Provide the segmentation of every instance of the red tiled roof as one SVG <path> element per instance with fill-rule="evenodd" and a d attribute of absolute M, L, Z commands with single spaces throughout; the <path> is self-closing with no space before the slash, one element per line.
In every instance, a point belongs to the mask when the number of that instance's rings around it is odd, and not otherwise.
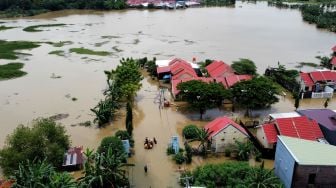
<path fill-rule="evenodd" d="M 169 66 L 165 66 L 163 67 L 157 67 L 157 74 L 163 73 L 170 72 L 170 67 Z"/>
<path fill-rule="evenodd" d="M 274 124 L 265 124 L 261 126 L 263 127 L 262 128 L 264 132 L 268 143 L 271 144 L 276 143 L 277 141 L 277 136 L 278 134 Z"/>
<path fill-rule="evenodd" d="M 319 138 L 323 138 L 323 135 L 319 127 L 315 121 L 310 121 L 307 117 L 303 116 L 299 117 L 287 118 L 280 118 L 275 120 L 276 125 L 280 135 L 288 136 L 293 137 L 309 140 L 316 140 Z"/>
<path fill-rule="evenodd" d="M 226 82 L 228 87 L 231 87 L 238 82 L 246 80 L 248 80 L 252 79 L 252 76 L 250 75 L 231 75 L 226 77 L 225 76 Z"/>
<path fill-rule="evenodd" d="M 175 64 L 170 65 L 170 69 L 172 74 L 175 75 L 182 71 L 183 70 L 188 70 L 192 72 L 195 72 L 191 65 L 188 63 L 184 61 L 179 61 L 177 62 L 173 63 Z"/>
<path fill-rule="evenodd" d="M 231 125 L 247 136 L 248 136 L 248 134 L 243 127 L 242 127 L 229 118 L 224 116 L 225 117 L 221 117 L 217 118 L 209 123 L 204 127 L 206 129 L 210 131 L 208 132 L 212 132 L 209 138 L 211 138 L 215 135 L 217 134 L 222 130 L 226 128 Z"/>
<path fill-rule="evenodd" d="M 332 49 L 333 52 L 336 52 L 336 44 Z"/>
<path fill-rule="evenodd" d="M 333 80 L 331 81 L 336 81 L 336 72 L 326 71 L 316 71 L 308 73 L 314 82 L 322 81 Z"/>
<path fill-rule="evenodd" d="M 234 72 L 232 68 L 228 65 L 222 61 L 214 61 L 206 67 L 206 69 L 211 77 L 215 78 L 218 77 L 222 77 L 234 74 Z"/>
<path fill-rule="evenodd" d="M 334 56 L 331 61 L 332 66 L 333 65 L 336 65 L 336 56 Z"/>
<path fill-rule="evenodd" d="M 300 75 L 301 78 L 306 86 L 313 86 L 314 84 L 314 82 L 311 78 L 308 73 L 301 72 Z"/>

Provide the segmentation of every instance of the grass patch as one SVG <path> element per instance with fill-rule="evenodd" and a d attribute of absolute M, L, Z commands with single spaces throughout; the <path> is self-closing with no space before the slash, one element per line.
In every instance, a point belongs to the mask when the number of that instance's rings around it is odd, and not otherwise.
<path fill-rule="evenodd" d="M 0 80 L 3 80 L 17 78 L 23 76 L 27 74 L 26 72 L 19 70 L 25 65 L 22 63 L 7 63 L 9 64 L 1 65 L 0 66 Z"/>
<path fill-rule="evenodd" d="M 110 55 L 110 52 L 104 51 L 96 51 L 84 48 L 71 48 L 70 51 L 71 52 L 79 54 L 95 55 L 101 56 L 105 56 Z"/>
<path fill-rule="evenodd" d="M 51 54 L 60 56 L 64 56 L 64 51 L 62 50 L 54 50 L 56 51 L 52 51 L 47 54 Z"/>
<path fill-rule="evenodd" d="M 121 38 L 118 36 L 106 35 L 108 36 L 101 36 L 101 38 L 106 39 Z"/>
<path fill-rule="evenodd" d="M 123 50 L 118 48 L 118 46 L 114 46 L 111 48 L 117 52 L 122 52 Z"/>
<path fill-rule="evenodd" d="M 47 24 L 43 25 L 39 25 L 29 26 L 23 29 L 24 31 L 29 32 L 39 32 L 44 31 L 38 28 L 47 27 L 55 27 L 60 26 L 64 26 L 67 24 Z"/>
<path fill-rule="evenodd" d="M 15 50 L 19 50 L 30 49 L 35 48 L 40 46 L 40 45 L 34 42 L 24 41 L 8 41 L 0 40 L 0 59 L 16 59 L 19 57 L 16 55 L 23 54 L 21 53 L 15 52 Z"/>
<path fill-rule="evenodd" d="M 0 31 L 11 29 L 15 28 L 17 27 L 9 27 L 2 25 L 0 27 Z"/>
<path fill-rule="evenodd" d="M 65 45 L 70 45 L 74 43 L 71 41 L 61 41 L 59 42 L 51 44 L 55 47 L 63 47 Z"/>
<path fill-rule="evenodd" d="M 109 41 L 102 41 L 104 42 L 95 43 L 95 45 L 96 47 L 100 47 L 105 44 L 109 43 Z"/>
<path fill-rule="evenodd" d="M 305 66 L 311 67 L 315 67 L 314 68 L 319 66 L 319 65 L 314 63 L 308 62 L 299 62 L 299 65 L 294 66 L 297 68 L 301 68 Z"/>

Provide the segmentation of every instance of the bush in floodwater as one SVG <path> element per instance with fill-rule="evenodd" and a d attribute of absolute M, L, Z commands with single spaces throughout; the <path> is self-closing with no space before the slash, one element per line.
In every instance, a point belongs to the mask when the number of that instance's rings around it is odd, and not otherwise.
<path fill-rule="evenodd" d="M 60 26 L 64 26 L 67 24 L 45 24 L 43 25 L 39 25 L 29 26 L 23 29 L 23 31 L 30 32 L 40 32 L 44 30 L 42 30 L 37 28 L 46 27 L 55 27 Z"/>
<path fill-rule="evenodd" d="M 198 133 L 197 135 L 197 133 L 199 128 L 195 125 L 192 124 L 185 126 L 182 131 L 183 136 L 187 139 L 193 139 L 197 138 Z"/>
<path fill-rule="evenodd" d="M 166 151 L 167 155 L 170 155 L 175 154 L 175 151 L 172 146 L 168 146 L 167 150 Z"/>
<path fill-rule="evenodd" d="M 179 152 L 173 156 L 173 160 L 177 163 L 175 164 L 181 164 L 185 162 L 186 160 L 185 156 L 184 156 L 183 152 Z"/>

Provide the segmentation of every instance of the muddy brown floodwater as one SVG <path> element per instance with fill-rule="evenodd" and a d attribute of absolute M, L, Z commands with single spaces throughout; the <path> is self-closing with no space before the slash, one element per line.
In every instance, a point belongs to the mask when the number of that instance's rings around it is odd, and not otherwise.
<path fill-rule="evenodd" d="M 121 57 L 155 57 L 160 60 L 178 57 L 190 60 L 195 56 L 199 61 L 207 58 L 223 60 L 229 64 L 240 58 L 249 58 L 255 61 L 259 73 L 263 73 L 267 66 L 276 66 L 278 61 L 292 69 L 299 62 L 310 62 L 317 63 L 316 55 L 330 55 L 330 49 L 336 42 L 336 35 L 303 22 L 299 11 L 272 7 L 268 7 L 266 2 L 259 2 L 252 4 L 237 1 L 236 8 L 215 7 L 211 8 L 194 8 L 172 11 L 159 10 L 89 11 L 75 11 L 71 10 L 48 13 L 34 17 L 4 20 L 7 26 L 14 26 L 18 28 L 0 31 L 0 40 L 22 40 L 46 42 L 73 41 L 62 47 L 54 47 L 48 44 L 42 44 L 39 48 L 22 51 L 31 54 L 14 61 L 24 63 L 24 71 L 29 73 L 25 76 L 14 80 L 0 81 L 0 148 L 4 145 L 6 135 L 10 134 L 18 124 L 28 124 L 33 118 L 53 116 L 57 114 L 69 114 L 67 118 L 57 121 L 64 125 L 71 136 L 72 144 L 92 148 L 97 147 L 103 137 L 112 135 L 119 129 L 124 128 L 124 112 L 121 111 L 118 118 L 105 128 L 99 129 L 94 127 L 71 126 L 94 118 L 89 109 L 95 106 L 102 97 L 102 91 L 106 86 L 104 70 L 110 70 L 116 67 Z M 177 187 L 177 168 L 166 154 L 166 147 L 172 135 L 180 135 L 183 126 L 192 123 L 203 126 L 207 121 L 199 122 L 197 113 L 182 112 L 174 107 L 160 110 L 154 100 L 159 90 L 156 82 L 146 77 L 136 99 L 134 117 L 135 154 L 130 161 L 136 165 L 130 172 L 131 183 L 136 187 Z M 294 111 L 293 101 L 288 94 L 269 109 L 252 112 L 261 120 L 267 113 Z M 68 49 L 80 47 L 113 52 L 108 56 L 81 55 L 70 53 Z M 54 23 L 66 23 L 64 27 L 43 28 L 42 32 L 26 32 L 21 29 L 27 26 Z M 244 112 L 231 113 L 225 110 L 212 109 L 207 111 L 205 119 L 210 120 L 218 116 L 225 115 L 236 118 Z M 300 108 L 322 108 L 324 100 L 302 100 Z M 146 136 L 150 138 L 156 136 L 158 143 L 153 150 L 144 150 L 142 142 Z M 220 162 L 228 159 L 222 157 L 214 157 L 204 161 L 200 158 L 195 158 L 192 165 L 185 168 L 190 169 L 205 162 Z M 55 50 L 65 50 L 64 56 L 50 55 L 48 53 Z M 148 174 L 144 174 L 143 167 L 146 163 L 149 169 Z M 329 108 L 336 109 L 335 101 L 331 100 Z M 267 161 L 266 166 L 272 168 L 272 161 Z M 0 60 L 0 65 L 13 61 Z M 79 100 L 72 101 L 72 96 Z M 55 79 L 55 75 L 62 77 Z"/>

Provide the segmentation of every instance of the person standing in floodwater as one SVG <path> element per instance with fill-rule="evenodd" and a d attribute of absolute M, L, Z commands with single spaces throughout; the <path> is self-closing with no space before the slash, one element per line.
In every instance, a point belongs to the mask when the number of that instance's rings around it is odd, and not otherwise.
<path fill-rule="evenodd" d="M 157 141 L 155 137 L 153 137 L 153 140 L 154 144 L 157 144 Z"/>
<path fill-rule="evenodd" d="M 148 170 L 147 163 L 144 167 L 144 170 L 146 174 Z"/>

